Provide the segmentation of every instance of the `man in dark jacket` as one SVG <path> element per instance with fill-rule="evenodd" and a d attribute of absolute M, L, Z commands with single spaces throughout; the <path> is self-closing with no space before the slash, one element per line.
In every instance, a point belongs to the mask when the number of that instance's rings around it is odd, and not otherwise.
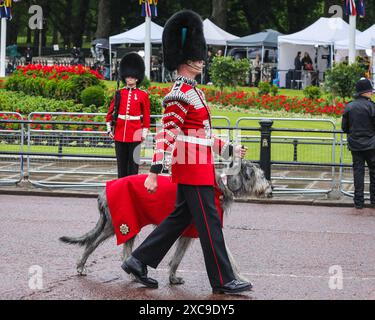
<path fill-rule="evenodd" d="M 294 64 L 295 70 L 294 68 L 293 79 L 296 80 L 301 80 L 301 72 L 303 65 L 301 61 L 301 54 L 300 50 L 297 54 L 296 58 L 295 56 Z M 293 86 L 293 90 L 295 87 L 296 86 Z"/>
<path fill-rule="evenodd" d="M 297 56 L 295 58 L 294 63 L 295 69 L 296 71 L 300 71 L 301 70 L 303 65 L 302 66 L 301 57 L 301 52 L 300 50 L 297 54 Z"/>
<path fill-rule="evenodd" d="M 370 200 L 372 205 L 375 205 L 375 104 L 371 99 L 373 92 L 373 87 L 369 79 L 363 78 L 357 82 L 355 99 L 346 106 L 343 116 L 342 123 L 342 130 L 347 134 L 348 146 L 352 153 L 353 163 L 354 187 L 354 204 L 357 209 L 362 209 L 364 205 L 364 189 L 365 161 L 369 167 L 370 181 Z"/>

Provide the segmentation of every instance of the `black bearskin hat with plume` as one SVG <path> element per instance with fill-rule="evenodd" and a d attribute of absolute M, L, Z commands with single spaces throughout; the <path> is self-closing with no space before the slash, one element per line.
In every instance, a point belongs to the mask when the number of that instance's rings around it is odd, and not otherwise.
<path fill-rule="evenodd" d="M 206 60 L 207 46 L 204 36 L 202 19 L 198 14 L 190 10 L 183 10 L 176 13 L 166 22 L 163 33 L 162 38 L 164 65 L 169 71 L 173 71 L 177 69 L 179 65 L 185 63 L 189 60 L 191 61 Z"/>

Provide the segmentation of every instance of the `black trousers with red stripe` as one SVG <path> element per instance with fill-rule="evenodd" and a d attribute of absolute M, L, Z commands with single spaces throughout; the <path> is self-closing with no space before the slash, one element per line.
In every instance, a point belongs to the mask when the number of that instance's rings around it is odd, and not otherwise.
<path fill-rule="evenodd" d="M 178 238 L 191 222 L 194 222 L 198 232 L 204 256 L 207 273 L 212 287 L 214 288 L 219 287 L 235 279 L 226 249 L 219 216 L 214 201 L 214 188 L 211 186 L 195 186 L 178 184 L 175 210 L 158 226 L 132 254 L 136 258 L 145 264 L 151 267 L 156 268 Z"/>

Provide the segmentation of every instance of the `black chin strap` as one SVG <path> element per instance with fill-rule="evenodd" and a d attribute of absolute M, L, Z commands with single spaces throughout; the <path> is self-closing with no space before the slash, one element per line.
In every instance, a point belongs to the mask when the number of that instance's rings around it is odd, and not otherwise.
<path fill-rule="evenodd" d="M 188 63 L 186 63 L 188 66 L 197 71 L 201 72 L 203 70 L 201 68 L 197 67 L 192 64 Z"/>
<path fill-rule="evenodd" d="M 119 90 L 120 84 L 120 80 L 118 75 L 117 78 L 117 87 L 116 91 Z"/>

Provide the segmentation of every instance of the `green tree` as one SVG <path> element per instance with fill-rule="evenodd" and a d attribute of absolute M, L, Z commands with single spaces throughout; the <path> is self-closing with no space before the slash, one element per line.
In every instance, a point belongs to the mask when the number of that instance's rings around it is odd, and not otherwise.
<path fill-rule="evenodd" d="M 80 47 L 85 37 L 89 40 L 96 34 L 97 37 L 104 37 L 128 30 L 142 23 L 145 19 L 140 16 L 139 0 L 123 1 L 125 0 L 23 0 L 14 4 L 14 18 L 9 22 L 8 35 L 8 44 L 14 44 L 21 36 L 26 38 L 27 43 L 38 45 L 38 32 L 28 29 L 28 22 L 29 18 L 28 9 L 33 4 L 41 5 L 44 11 L 45 19 L 45 28 L 43 32 L 43 44 L 48 46 L 54 43 L 58 43 L 70 46 L 74 44 Z M 241 36 L 261 31 L 267 28 L 275 29 L 286 34 L 298 31 L 306 27 L 322 16 L 329 17 L 329 8 L 333 5 L 342 4 L 342 1 L 332 0 L 269 0 L 265 1 L 251 0 L 214 0 L 210 1 L 192 0 L 188 1 L 176 0 L 165 0 L 159 1 L 158 10 L 158 17 L 152 18 L 157 24 L 164 25 L 167 19 L 175 12 L 184 8 L 193 10 L 199 13 L 203 19 L 209 18 L 229 32 Z M 358 18 L 358 30 L 364 30 L 371 26 L 375 20 L 375 7 L 367 3 L 366 18 Z M 347 15 L 343 19 L 348 20 Z"/>
<path fill-rule="evenodd" d="M 215 24 L 224 29 L 226 28 L 227 24 L 227 1 L 225 0 L 213 0 L 212 3 L 212 19 Z"/>

